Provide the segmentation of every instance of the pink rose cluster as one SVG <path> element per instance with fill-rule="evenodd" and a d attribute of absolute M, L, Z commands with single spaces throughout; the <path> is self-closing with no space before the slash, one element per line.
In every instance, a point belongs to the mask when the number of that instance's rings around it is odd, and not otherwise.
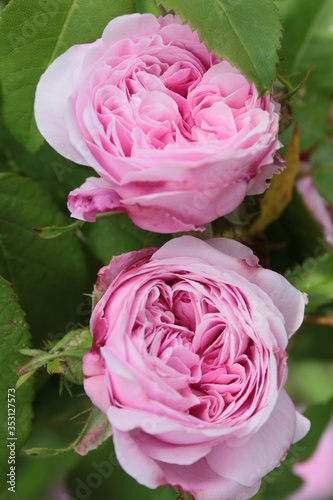
<path fill-rule="evenodd" d="M 96 213 L 117 211 L 124 212 L 141 228 L 162 233 L 202 229 L 204 224 L 233 211 L 243 200 L 246 195 L 263 193 L 267 186 L 266 180 L 281 169 L 282 163 L 278 151 L 281 145 L 278 139 L 279 114 L 280 106 L 271 95 L 260 97 L 254 85 L 249 83 L 238 69 L 225 60 L 220 60 L 201 43 L 197 34 L 178 18 L 170 15 L 157 19 L 151 14 L 134 14 L 113 19 L 105 28 L 102 38 L 90 44 L 73 46 L 51 64 L 42 77 L 37 88 L 35 110 L 37 125 L 48 142 L 63 156 L 75 162 L 92 167 L 99 177 L 91 177 L 79 188 L 69 194 L 68 205 L 73 217 L 94 222 Z"/>
<path fill-rule="evenodd" d="M 258 260 L 249 248 L 235 241 L 223 238 L 202 241 L 187 235 L 167 242 L 161 249 L 152 248 L 117 256 L 100 271 L 94 294 L 95 306 L 91 317 L 92 349 L 84 356 L 83 365 L 85 391 L 97 407 L 106 414 L 112 426 L 115 449 L 120 465 L 141 484 L 151 488 L 167 484 L 193 494 L 196 500 L 247 500 L 259 490 L 261 479 L 284 459 L 291 444 L 304 436 L 310 423 L 298 413 L 284 389 L 287 376 L 287 359 L 286 348 L 290 337 L 299 327 L 303 319 L 305 297 L 281 276 L 258 265 Z"/>

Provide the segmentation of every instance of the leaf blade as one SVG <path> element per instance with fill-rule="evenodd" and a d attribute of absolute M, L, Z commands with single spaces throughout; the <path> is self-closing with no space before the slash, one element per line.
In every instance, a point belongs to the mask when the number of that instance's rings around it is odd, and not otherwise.
<path fill-rule="evenodd" d="M 245 0 L 215 0 L 203 3 L 199 0 L 156 0 L 156 4 L 162 4 L 167 10 L 173 10 L 181 16 L 183 20 L 188 22 L 192 28 L 198 31 L 200 39 L 204 41 L 209 49 L 214 51 L 219 58 L 225 57 L 242 71 L 250 82 L 254 82 L 258 90 L 262 94 L 271 88 L 271 82 L 275 79 L 278 60 L 277 52 L 280 48 L 281 26 L 278 11 L 274 3 L 270 0 L 259 1 L 255 0 L 249 2 Z"/>
<path fill-rule="evenodd" d="M 47 193 L 34 181 L 10 173 L 0 174 L 0 225 L 3 236 L 0 240 L 0 273 L 12 283 L 19 296 L 33 334 L 35 346 L 39 347 L 38 339 L 48 337 L 52 340 L 56 336 L 63 336 L 65 325 L 76 318 L 76 310 L 88 301 L 82 297 L 82 292 L 90 292 L 92 285 L 89 280 L 86 258 L 80 243 L 75 234 L 67 233 L 60 238 L 49 241 L 38 237 L 32 229 L 37 225 L 42 227 L 52 224 L 59 226 L 66 225 L 66 218 L 55 206 Z M 89 309 L 83 307 L 78 314 L 88 321 Z M 76 325 L 70 324 L 71 329 Z"/>
<path fill-rule="evenodd" d="M 30 347 L 30 337 L 29 328 L 25 320 L 25 314 L 21 308 L 10 284 L 0 276 L 0 325 L 1 339 L 0 362 L 1 367 L 0 386 L 0 404 L 3 409 L 7 407 L 7 394 L 13 394 L 13 391 L 8 392 L 8 389 L 14 389 L 17 379 L 17 375 L 16 371 L 20 363 L 24 360 L 24 356 L 18 352 L 18 348 L 26 348 Z M 31 426 L 33 389 L 31 381 L 26 383 L 24 388 L 20 388 L 15 394 L 15 447 L 17 453 L 28 436 Z M 5 482 L 7 477 L 6 475 L 9 469 L 8 459 L 9 453 L 7 446 L 9 436 L 7 426 L 7 416 L 3 415 L 0 425 L 0 470 L 7 470 L 6 474 L 1 474 L 0 485 Z"/>
<path fill-rule="evenodd" d="M 42 143 L 43 139 L 37 128 L 34 117 L 34 101 L 35 89 L 41 75 L 52 61 L 71 46 L 78 43 L 89 43 L 95 41 L 101 34 L 107 22 L 116 16 L 135 11 L 135 0 L 124 0 L 120 2 L 108 2 L 104 0 L 57 0 L 49 2 L 41 2 L 37 0 L 12 0 L 6 9 L 2 13 L 0 21 L 0 71 L 2 83 L 3 105 L 3 113 L 6 124 L 17 139 L 31 152 L 36 151 Z"/>

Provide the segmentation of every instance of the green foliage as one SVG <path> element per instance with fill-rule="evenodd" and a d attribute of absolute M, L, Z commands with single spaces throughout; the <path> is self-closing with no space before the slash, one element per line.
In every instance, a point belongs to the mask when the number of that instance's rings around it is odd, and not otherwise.
<path fill-rule="evenodd" d="M 289 393 L 295 402 L 302 405 L 307 404 L 323 404 L 333 397 L 333 367 L 332 360 L 329 361 L 309 359 L 297 359 L 295 362 L 292 357 L 289 366 L 289 374 L 286 387 Z M 298 337 L 297 345 L 302 343 L 301 337 Z M 321 341 L 316 334 L 316 342 Z M 330 347 L 322 346 L 322 349 Z"/>
<path fill-rule="evenodd" d="M 84 182 L 90 169 L 73 163 L 60 156 L 45 142 L 35 154 L 29 152 L 17 142 L 4 125 L 2 119 L 0 119 L 0 172 L 10 172 L 23 175 L 31 178 L 39 183 L 51 196 L 61 210 L 67 213 L 66 201 L 69 192 Z"/>
<path fill-rule="evenodd" d="M 213 50 L 219 58 L 224 57 L 239 68 L 246 76 L 249 81 L 254 82 L 258 90 L 262 94 L 271 89 L 272 81 L 276 76 L 276 68 L 278 61 L 277 51 L 280 47 L 281 27 L 278 11 L 273 0 L 213 0 L 209 2 L 203 2 L 199 0 L 155 0 L 155 4 L 161 4 L 168 10 L 173 10 L 189 23 L 192 28 L 197 30 L 201 40 L 204 40 L 209 50 Z"/>
<path fill-rule="evenodd" d="M 71 224 L 62 227 L 52 226 L 41 228 L 36 228 L 35 231 L 38 235 L 39 236 L 44 239 L 52 239 L 62 235 L 62 234 L 73 231 L 74 230 L 81 227 L 83 223 L 83 222 L 79 220 Z"/>
<path fill-rule="evenodd" d="M 6 123 L 17 139 L 30 151 L 36 151 L 43 141 L 38 131 L 34 118 L 34 101 L 35 89 L 41 75 L 52 61 L 74 44 L 92 42 L 101 36 L 102 32 L 108 21 L 117 16 L 135 11 L 135 0 L 122 0 L 122 2 L 115 2 L 104 0 L 51 0 L 43 2 L 36 0 L 11 0 L 10 5 L 2 12 L 0 24 L 0 75 L 2 84 L 3 104 L 3 112 Z"/>
<path fill-rule="evenodd" d="M 333 21 L 333 0 L 325 0 L 307 1 L 301 0 L 277 0 L 283 22 L 284 32 L 282 47 L 282 58 L 281 69 L 291 77 L 294 84 L 304 77 L 312 63 L 313 69 L 307 82 L 297 98 L 295 111 L 300 130 L 302 150 L 307 149 L 320 141 L 325 132 L 332 91 L 333 69 L 332 63 L 333 57 L 333 33 L 331 28 Z"/>
<path fill-rule="evenodd" d="M 312 429 L 307 437 L 294 445 L 281 465 L 264 478 L 262 488 L 255 498 L 259 500 L 285 499 L 301 485 L 301 480 L 292 474 L 292 465 L 311 456 L 332 414 L 333 380 L 332 350 L 333 346 L 333 255 L 324 240 L 323 232 L 293 186 L 298 167 L 299 151 L 291 137 L 294 122 L 298 122 L 300 143 L 303 160 L 311 162 L 314 181 L 321 195 L 332 205 L 333 146 L 328 125 L 328 112 L 333 92 L 333 0 L 277 0 L 284 27 L 282 52 L 278 54 L 281 32 L 279 15 L 273 0 L 135 0 L 114 1 L 108 0 L 11 0 L 0 18 L 0 73 L 2 92 L 0 135 L 0 271 L 13 285 L 0 278 L 0 320 L 3 337 L 0 361 L 2 372 L 0 379 L 2 406 L 6 404 L 7 387 L 15 387 L 20 372 L 22 385 L 16 391 L 17 459 L 17 500 L 48 498 L 64 488 L 72 499 L 81 497 L 150 500 L 172 500 L 178 493 L 167 487 L 150 490 L 138 484 L 123 471 L 116 460 L 107 417 L 91 405 L 82 388 L 82 356 L 91 347 L 91 337 L 86 327 L 90 314 L 90 298 L 82 295 L 92 291 L 98 265 L 110 263 L 111 256 L 151 246 L 160 246 L 171 237 L 140 230 L 122 213 L 98 218 L 96 223 L 70 222 L 66 205 L 67 194 L 95 172 L 64 159 L 43 142 L 35 124 L 33 113 L 35 89 L 40 76 L 51 62 L 73 44 L 95 41 L 113 16 L 134 11 L 160 13 L 172 9 L 198 31 L 201 40 L 220 57 L 225 57 L 240 68 L 262 93 L 271 88 L 279 56 L 283 57 L 280 76 L 288 92 L 304 78 L 311 64 L 314 69 L 296 97 L 284 103 L 281 141 L 293 156 L 283 174 L 274 178 L 271 188 L 260 198 L 250 198 L 226 219 L 214 221 L 216 234 L 233 227 L 233 235 L 242 236 L 260 210 L 250 241 L 264 266 L 285 273 L 290 282 L 309 295 L 305 323 L 289 342 L 289 375 L 286 388 L 295 403 L 306 408 Z M 25 446 L 42 460 L 19 452 L 30 431 L 32 412 L 32 388 L 30 376 L 36 372 L 33 431 Z M 17 293 L 33 334 L 31 347 L 28 326 L 15 297 Z M 6 465 L 7 449 L 0 446 L 0 465 Z M 0 428 L 2 443 L 6 443 L 6 418 Z M 197 237 L 209 238 L 210 228 Z M 91 474 L 98 478 L 92 487 Z M 0 1 L 0 10 L 9 2 Z M 9 499 L 6 491 L 0 499 Z M 3 119 L 15 137 L 4 126 Z M 64 383 L 69 393 L 62 390 Z"/>
<path fill-rule="evenodd" d="M 71 382 L 79 384 L 83 384 L 82 359 L 85 353 L 91 348 L 92 342 L 92 338 L 89 329 L 79 329 L 68 333 L 58 342 L 48 342 L 48 350 L 24 349 L 20 350 L 21 353 L 32 357 L 24 362 L 18 369 L 18 374 L 20 377 L 17 383 L 17 387 L 21 386 L 29 378 L 41 367 L 45 365 L 49 374 L 62 374 Z"/>
<path fill-rule="evenodd" d="M 24 356 L 19 353 L 17 349 L 30 347 L 30 337 L 29 328 L 25 320 L 25 313 L 21 309 L 12 286 L 0 276 L 0 326 L 1 338 L 0 361 L 1 370 L 0 383 L 0 403 L 1 411 L 0 434 L 0 488 L 6 483 L 9 466 L 8 462 L 9 454 L 9 449 L 6 445 L 11 442 L 6 439 L 12 437 L 16 437 L 15 446 L 17 454 L 27 438 L 31 428 L 33 391 L 31 381 L 21 388 L 16 393 L 14 390 L 17 379 L 17 375 L 16 371 L 19 365 L 24 360 Z M 10 426 L 10 430 L 14 435 L 9 434 L 8 422 Z M 14 428 L 10 425 L 15 422 Z M 12 419 L 15 414 L 15 420 Z"/>
<path fill-rule="evenodd" d="M 333 344 L 333 320 L 331 325 L 318 323 L 320 319 L 325 320 L 325 315 L 321 318 L 307 318 L 307 322 L 303 324 L 295 336 L 290 340 L 291 344 L 289 348 L 289 353 L 291 360 L 298 360 L 302 359 L 311 360 L 318 360 L 316 361 L 324 360 L 328 361 L 332 360 Z M 312 320 L 314 322 L 308 322 Z"/>
<path fill-rule="evenodd" d="M 78 436 L 70 445 L 65 448 L 60 449 L 40 448 L 33 448 L 25 450 L 25 453 L 30 456 L 45 457 L 55 456 L 66 452 L 75 450 L 79 455 L 85 455 L 91 450 L 95 449 L 111 436 L 112 432 L 111 427 L 106 415 L 97 408 L 92 406 L 85 424 L 82 430 Z"/>
<path fill-rule="evenodd" d="M 319 146 L 314 152 L 311 156 L 311 163 L 313 167 L 313 179 L 316 186 L 319 192 L 326 200 L 333 207 L 333 188 L 332 190 L 333 183 L 333 142 L 326 141 Z"/>
<path fill-rule="evenodd" d="M 96 223 L 90 224 L 85 224 L 82 229 L 85 240 L 85 242 L 93 254 L 105 264 L 109 264 L 112 256 L 139 249 L 146 247 L 154 246 L 158 247 L 170 239 L 170 236 L 153 233 L 145 231 L 135 226 L 131 220 L 125 214 L 117 214 L 99 219 Z"/>
<path fill-rule="evenodd" d="M 51 225 L 61 226 L 66 224 L 66 219 L 56 208 L 48 195 L 32 180 L 8 173 L 0 175 L 0 209 L 1 215 L 0 230 L 1 234 L 0 243 L 0 270 L 3 276 L 13 283 L 15 291 L 19 294 L 21 303 L 27 313 L 27 319 L 34 335 L 40 338 L 47 338 L 49 331 L 53 335 L 64 331 L 64 327 L 68 321 L 76 318 L 75 311 L 83 301 L 82 293 L 91 291 L 92 286 L 89 282 L 85 257 L 79 241 L 74 234 L 69 233 L 58 239 L 50 241 L 39 238 L 33 228 Z"/>
<path fill-rule="evenodd" d="M 295 113 L 300 132 L 300 142 L 302 151 L 306 150 L 317 144 L 321 141 L 325 134 L 327 126 L 328 114 L 331 100 L 330 95 L 307 88 L 305 93 L 302 91 L 299 93 L 303 96 L 296 99 Z"/>
<path fill-rule="evenodd" d="M 313 71 L 308 82 L 309 86 L 325 92 L 332 92 L 333 68 L 332 64 L 327 63 L 333 60 L 333 33 L 331 28 L 333 20 L 333 0 L 316 0 L 316 2 L 300 0 L 293 0 L 281 1 L 276 2 L 280 8 L 284 28 L 283 45 L 283 54 L 285 58 L 281 65 L 283 69 L 285 67 L 292 76 L 305 75 L 311 65 L 314 64 Z"/>
<path fill-rule="evenodd" d="M 315 257 L 307 259 L 303 264 L 286 273 L 286 278 L 297 288 L 303 292 L 307 293 L 309 302 L 306 306 L 306 313 L 310 313 L 314 312 L 321 306 L 330 303 L 333 299 L 333 253 L 328 254 L 324 254 L 316 258 Z"/>

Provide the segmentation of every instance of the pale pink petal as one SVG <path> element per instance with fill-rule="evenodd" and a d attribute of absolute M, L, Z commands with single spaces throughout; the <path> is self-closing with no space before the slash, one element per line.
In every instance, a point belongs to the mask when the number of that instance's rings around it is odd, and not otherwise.
<path fill-rule="evenodd" d="M 180 465 L 191 465 L 205 456 L 210 452 L 214 445 L 212 442 L 207 442 L 199 444 L 192 444 L 187 445 L 183 444 L 179 445 L 171 444 L 144 433 L 138 434 L 136 440 L 141 450 L 149 457 L 155 460 L 171 464 Z"/>
<path fill-rule="evenodd" d="M 95 406 L 105 413 L 110 405 L 110 400 L 106 383 L 106 377 L 103 359 L 98 351 L 90 350 L 83 358 L 83 363 L 82 367 L 84 376 L 84 388 L 87 395 L 88 395 Z"/>
<path fill-rule="evenodd" d="M 142 15 L 136 12 L 135 14 L 125 15 L 117 17 L 110 21 L 103 33 L 102 38 L 103 44 L 107 47 L 118 42 L 120 40 L 130 38 L 134 32 L 136 37 L 150 36 L 158 31 L 160 26 L 158 21 L 153 14 Z"/>
<path fill-rule="evenodd" d="M 285 457 L 294 437 L 296 422 L 296 412 L 293 404 L 285 391 L 282 391 L 277 402 L 275 407 L 268 420 L 255 435 L 242 445 L 229 446 L 227 442 L 216 446 L 206 458 L 210 466 L 219 474 L 223 476 L 237 481 L 246 486 L 250 486 L 278 466 Z"/>
<path fill-rule="evenodd" d="M 196 500 L 247 500 L 253 496 L 260 489 L 260 480 L 249 486 L 246 486 L 227 478 L 222 477 L 212 470 L 205 459 L 202 459 L 192 465 L 188 466 L 182 466 L 169 464 L 161 462 L 157 462 L 164 474 L 167 481 L 170 486 L 179 488 L 181 492 L 189 492 L 193 494 Z"/>
<path fill-rule="evenodd" d="M 123 432 L 115 428 L 113 430 L 113 438 L 116 455 L 119 463 L 123 469 L 139 483 L 150 488 L 156 488 L 164 484 L 167 484 L 164 474 L 156 462 L 143 453 L 133 437 L 129 434 L 131 433 Z"/>
<path fill-rule="evenodd" d="M 271 298 L 276 307 L 280 310 L 284 317 L 285 321 L 285 327 L 288 334 L 290 336 L 298 330 L 304 318 L 304 310 L 307 299 L 306 295 L 296 289 L 281 275 L 273 271 L 261 268 L 259 268 L 253 275 L 251 281 L 267 293 Z"/>
<path fill-rule="evenodd" d="M 81 67 L 84 59 L 92 44 L 83 44 L 81 45 L 74 45 L 52 63 L 42 76 L 37 86 L 35 101 L 35 116 L 38 127 L 41 133 L 50 145 L 59 153 L 63 156 L 77 163 L 88 165 L 84 157 L 80 153 L 77 144 L 71 142 L 69 138 L 69 133 L 66 125 L 65 118 L 67 112 L 68 100 L 74 91 L 73 78 L 73 74 L 77 68 Z M 79 140 L 83 143 L 83 137 Z"/>
<path fill-rule="evenodd" d="M 249 182 L 247 190 L 247 195 L 255 195 L 263 193 L 270 185 L 267 181 L 271 179 L 275 175 L 280 173 L 285 167 L 284 163 L 280 155 L 277 153 L 274 159 L 274 163 L 269 164 L 263 167 L 259 173 Z M 282 146 L 280 142 L 278 147 Z"/>
<path fill-rule="evenodd" d="M 248 247 L 237 241 L 227 238 L 215 238 L 205 241 L 214 248 L 227 255 L 233 257 L 237 259 L 244 260 L 248 266 L 255 267 L 259 267 L 259 261 L 258 257 L 254 255 L 253 251 Z"/>
<path fill-rule="evenodd" d="M 296 424 L 295 435 L 293 441 L 293 443 L 295 443 L 302 439 L 309 432 L 311 425 L 310 421 L 300 413 L 296 410 Z"/>

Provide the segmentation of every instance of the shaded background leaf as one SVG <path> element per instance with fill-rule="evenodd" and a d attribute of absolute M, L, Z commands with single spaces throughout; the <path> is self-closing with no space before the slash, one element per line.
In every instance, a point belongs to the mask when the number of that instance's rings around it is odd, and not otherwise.
<path fill-rule="evenodd" d="M 112 256 L 151 246 L 161 246 L 170 239 L 170 235 L 165 235 L 146 231 L 139 228 L 124 214 L 116 214 L 100 219 L 95 223 L 91 224 L 87 223 L 82 228 L 82 232 L 84 236 L 86 244 L 93 254 L 97 258 L 104 264 L 109 264 Z"/>
<path fill-rule="evenodd" d="M 333 79 L 333 33 L 332 29 L 333 21 L 333 0 L 318 0 L 314 1 L 294 0 L 276 0 L 283 22 L 284 34 L 282 42 L 282 55 L 281 70 L 290 76 L 291 80 L 294 85 L 302 79 L 313 63 L 313 69 L 305 85 L 300 91 L 296 101 L 295 111 L 300 130 L 301 144 L 301 150 L 307 149 L 319 142 L 325 133 L 330 105 L 330 97 L 333 93 L 332 83 Z"/>
<path fill-rule="evenodd" d="M 307 259 L 302 265 L 295 267 L 292 271 L 288 271 L 285 276 L 296 288 L 308 294 L 308 299 L 309 301 L 305 309 L 305 313 L 312 313 L 321 306 L 332 302 L 333 298 L 333 253 L 320 255 L 320 257 Z"/>
<path fill-rule="evenodd" d="M 14 389 L 18 377 L 16 372 L 19 365 L 25 360 L 25 356 L 19 353 L 17 349 L 30 347 L 30 337 L 29 328 L 25 320 L 25 314 L 21 308 L 11 284 L 0 276 L 0 330 L 1 338 L 0 361 L 1 370 L 0 381 L 0 406 L 1 410 L 0 433 L 0 489 L 4 486 L 8 478 L 9 466 L 8 462 L 9 452 L 7 445 L 10 441 L 6 440 L 9 436 L 8 432 L 7 415 L 8 417 L 7 405 L 8 401 L 7 397 L 9 388 Z M 32 412 L 32 402 L 33 394 L 32 381 L 30 380 L 15 393 L 15 401 L 14 405 L 15 409 L 15 455 L 17 454 L 27 438 L 31 428 Z M 10 396 L 14 393 L 10 391 Z"/>
<path fill-rule="evenodd" d="M 58 211 L 47 193 L 35 181 L 8 173 L 0 174 L 0 232 L 4 235 L 0 240 L 0 268 L 2 275 L 13 283 L 15 291 L 19 294 L 21 303 L 27 313 L 27 318 L 36 342 L 38 338 L 47 338 L 48 334 L 57 335 L 64 330 L 65 324 L 77 318 L 79 308 L 80 321 L 87 321 L 89 314 L 87 299 L 81 294 L 92 291 L 93 281 L 89 277 L 85 255 L 81 245 L 75 234 L 68 233 L 56 240 L 44 240 L 38 237 L 33 228 L 51 225 L 66 225 L 66 217 Z"/>
<path fill-rule="evenodd" d="M 333 143 L 328 141 L 327 141 L 319 145 L 311 156 L 311 164 L 313 167 L 313 179 L 318 191 L 321 195 L 333 208 Z"/>

